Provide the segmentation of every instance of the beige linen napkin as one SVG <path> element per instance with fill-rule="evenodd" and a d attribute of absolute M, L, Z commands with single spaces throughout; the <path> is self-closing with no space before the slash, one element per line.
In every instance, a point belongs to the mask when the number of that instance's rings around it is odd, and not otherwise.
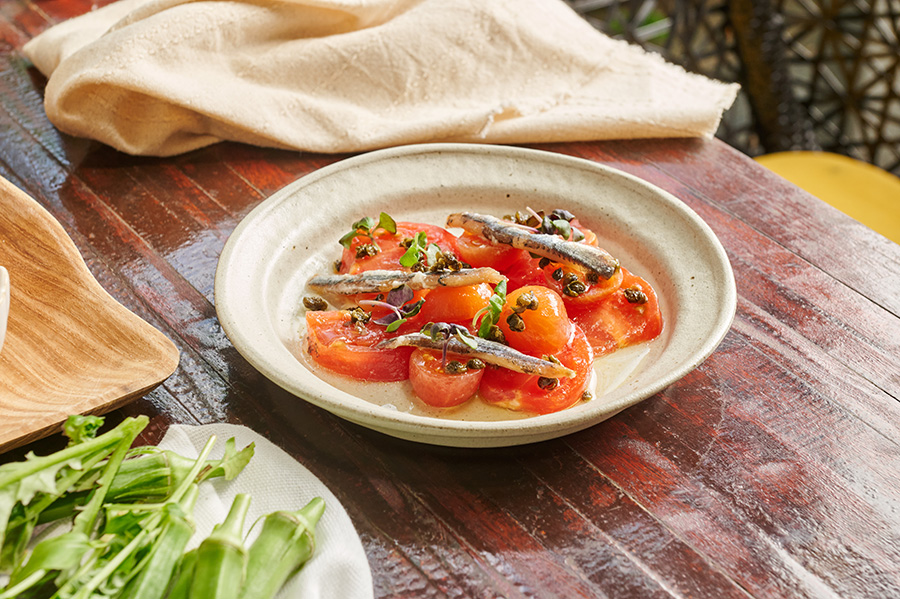
<path fill-rule="evenodd" d="M 49 78 L 44 106 L 52 123 L 69 134 L 93 138 L 132 154 L 173 155 L 224 140 L 318 152 L 353 152 L 409 143 L 448 141 L 519 143 L 675 136 L 712 136 L 724 111 L 732 104 L 738 87 L 688 73 L 643 50 L 600 34 L 559 0 L 122 0 L 49 29 L 24 46 L 25 55 Z"/>

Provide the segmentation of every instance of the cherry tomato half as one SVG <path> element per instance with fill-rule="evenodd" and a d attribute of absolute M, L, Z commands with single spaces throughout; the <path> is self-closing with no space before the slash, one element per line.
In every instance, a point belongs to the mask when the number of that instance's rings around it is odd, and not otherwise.
<path fill-rule="evenodd" d="M 508 293 L 506 305 L 501 313 L 498 325 L 502 331 L 509 346 L 521 352 L 535 356 L 554 355 L 567 345 L 572 333 L 572 327 L 562 298 L 554 290 L 540 286 L 525 286 Z M 536 305 L 535 310 L 517 306 L 518 302 L 530 297 Z M 521 331 L 511 324 L 516 322 L 521 326 Z M 520 312 L 517 316 L 512 308 Z"/>
<path fill-rule="evenodd" d="M 409 374 L 408 362 L 413 349 L 409 347 L 401 347 L 394 349 L 383 349 L 375 347 L 378 343 L 387 338 L 384 328 L 376 325 L 361 325 L 351 323 L 349 313 L 344 311 L 311 311 L 306 313 L 307 334 L 307 350 L 315 363 L 331 371 L 363 381 L 401 381 L 407 379 Z"/>
<path fill-rule="evenodd" d="M 441 353 L 433 350 L 417 349 L 412 354 L 409 361 L 409 378 L 415 393 L 426 405 L 443 408 L 461 405 L 471 398 L 477 391 L 485 369 L 473 370 L 469 369 L 457 374 L 450 374 L 446 372 L 442 363 Z M 464 357 L 448 354 L 448 361 L 452 360 L 465 364 L 468 359 Z"/>
<path fill-rule="evenodd" d="M 475 285 L 459 287 L 440 287 L 432 290 L 425 296 L 426 300 L 417 318 L 423 325 L 428 322 L 446 322 L 470 325 L 476 313 L 486 306 L 493 293 L 492 287 L 486 283 L 480 283 Z"/>
<path fill-rule="evenodd" d="M 590 379 L 593 365 L 593 351 L 583 331 L 578 327 L 573 325 L 575 330 L 570 343 L 556 356 L 562 363 L 576 372 L 575 377 L 558 379 L 555 387 L 542 386 L 539 375 L 529 375 L 489 365 L 485 370 L 479 390 L 480 397 L 486 402 L 513 410 L 545 414 L 559 411 L 572 406 L 581 399 Z"/>

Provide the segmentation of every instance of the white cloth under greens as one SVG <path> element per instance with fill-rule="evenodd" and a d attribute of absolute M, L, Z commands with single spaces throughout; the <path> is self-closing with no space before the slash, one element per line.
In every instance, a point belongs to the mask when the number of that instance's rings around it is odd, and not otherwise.
<path fill-rule="evenodd" d="M 732 103 L 738 88 L 686 72 L 635 46 L 601 35 L 560 0 L 122 0 L 52 27 L 25 45 L 24 52 L 48 78 L 44 107 L 51 122 L 64 132 L 96 139 L 131 154 L 173 155 L 224 140 L 318 152 L 354 152 L 404 144 L 442 141 L 501 143 L 521 143 L 633 138 L 711 136 L 724 112 Z"/>
<path fill-rule="evenodd" d="M 218 438 L 210 458 L 220 458 L 227 438 L 234 437 L 238 449 L 255 442 L 255 455 L 246 468 L 233 481 L 213 480 L 202 485 L 195 511 L 197 530 L 190 546 L 195 546 L 210 533 L 214 525 L 224 520 L 234 496 L 238 493 L 249 493 L 253 498 L 247 516 L 247 528 L 261 516 L 279 510 L 298 510 L 315 497 L 325 498 L 326 510 L 316 529 L 317 546 L 313 558 L 281 590 L 277 599 L 367 599 L 373 597 L 373 587 L 369 565 L 359 537 L 349 517 L 337 499 L 317 477 L 281 449 L 246 427 L 226 424 L 199 426 L 172 426 L 159 446 L 187 457 L 196 457 L 212 434 Z M 259 531 L 259 524 L 250 533 L 251 541 Z"/>

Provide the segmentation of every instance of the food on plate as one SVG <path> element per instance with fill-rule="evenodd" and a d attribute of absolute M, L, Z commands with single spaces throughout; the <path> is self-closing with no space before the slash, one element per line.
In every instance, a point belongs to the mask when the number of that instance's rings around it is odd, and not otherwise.
<path fill-rule="evenodd" d="M 317 292 L 343 295 L 360 293 L 387 292 L 403 284 L 413 290 L 422 289 L 435 289 L 441 287 L 460 287 L 469 286 L 484 282 L 496 284 L 503 280 L 503 276 L 492 268 L 463 268 L 457 271 L 431 273 L 378 270 L 364 271 L 357 274 L 343 274 L 317 275 L 308 282 L 309 289 Z"/>
<path fill-rule="evenodd" d="M 229 481 L 239 474 L 253 456 L 253 444 L 237 451 L 233 439 L 227 440 L 223 459 L 207 460 L 216 438 L 211 437 L 196 460 L 154 447 L 130 447 L 149 421 L 146 416 L 124 419 L 116 428 L 97 436 L 104 419 L 94 416 L 70 416 L 63 429 L 71 441 L 66 448 L 46 456 L 28 455 L 24 461 L 0 465 L 0 572 L 9 573 L 8 583 L 0 589 L 0 598 L 27 597 L 105 597 L 127 599 L 203 597 L 273 598 L 285 581 L 311 557 L 316 525 L 324 511 L 324 500 L 316 497 L 298 512 L 277 512 L 266 516 L 261 533 L 249 548 L 243 546 L 243 521 L 251 498 L 247 495 L 237 495 L 227 518 L 195 550 L 185 551 L 194 532 L 193 513 L 201 483 L 217 476 Z M 57 536 L 35 531 L 38 525 L 68 521 L 68 530 Z"/>
<path fill-rule="evenodd" d="M 476 397 L 488 404 L 537 415 L 561 411 L 589 398 L 594 359 L 626 346 L 651 340 L 660 334 L 663 322 L 656 296 L 648 282 L 625 269 L 616 259 L 598 245 L 597 235 L 570 213 L 560 208 L 547 213 L 529 209 L 503 218 L 469 212 L 449 214 L 445 225 L 463 231 L 457 236 L 445 228 L 426 223 L 398 222 L 385 213 L 357 220 L 340 240 L 343 250 L 332 274 L 316 274 L 306 285 L 314 295 L 304 297 L 306 333 L 304 348 L 314 365 L 360 382 L 409 382 L 413 392 L 424 405 L 437 408 L 455 408 Z"/>

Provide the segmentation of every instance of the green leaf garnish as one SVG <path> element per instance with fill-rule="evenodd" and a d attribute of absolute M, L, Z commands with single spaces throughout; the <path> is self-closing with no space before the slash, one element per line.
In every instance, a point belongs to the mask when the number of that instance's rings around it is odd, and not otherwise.
<path fill-rule="evenodd" d="M 427 242 L 427 234 L 421 231 L 416 233 L 416 234 L 412 240 L 409 247 L 399 261 L 402 266 L 409 268 L 416 264 L 420 261 L 420 254 L 426 250 Z"/>
<path fill-rule="evenodd" d="M 340 238 L 339 243 L 344 247 L 348 249 L 351 247 L 353 239 L 358 236 L 368 237 L 374 243 L 374 234 L 380 229 L 384 230 L 392 234 L 396 234 L 397 229 L 395 220 L 384 212 L 381 212 L 378 220 L 367 216 L 362 218 L 351 225 L 351 231 L 345 234 Z"/>
<path fill-rule="evenodd" d="M 490 338 L 490 334 L 491 328 L 499 322 L 501 313 L 506 301 L 506 293 L 507 285 L 506 280 L 502 280 L 494 287 L 494 292 L 488 302 L 488 305 L 477 312 L 473 319 L 472 327 L 477 328 L 479 337 L 484 338 Z"/>
<path fill-rule="evenodd" d="M 397 230 L 396 223 L 393 218 L 386 213 L 381 211 L 379 218 L 378 227 L 392 234 L 396 234 Z"/>

